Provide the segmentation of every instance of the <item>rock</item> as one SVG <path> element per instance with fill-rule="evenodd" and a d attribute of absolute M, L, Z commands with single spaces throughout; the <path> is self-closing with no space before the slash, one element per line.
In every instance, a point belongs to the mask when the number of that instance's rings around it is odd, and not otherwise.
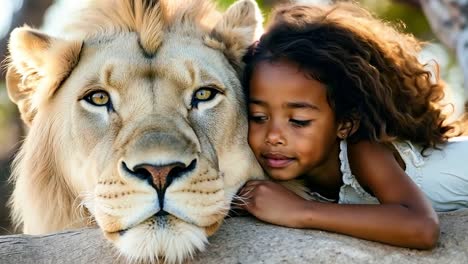
<path fill-rule="evenodd" d="M 441 237 L 436 248 L 429 251 L 413 250 L 385 245 L 380 243 L 362 240 L 342 235 L 314 230 L 306 230 L 285 228 L 263 223 L 250 217 L 239 217 L 226 219 L 225 223 L 217 233 L 210 238 L 210 242 L 205 251 L 197 254 L 189 263 L 224 263 L 324 263 L 348 264 L 357 263 L 385 263 L 394 264 L 417 263 L 425 264 L 462 263 L 468 263 L 468 209 L 440 214 L 441 230 Z M 104 239 L 99 229 L 88 228 L 41 236 L 15 235 L 0 237 L 0 263 L 35 263 L 126 263 L 125 259 L 118 254 L 109 242 Z"/>

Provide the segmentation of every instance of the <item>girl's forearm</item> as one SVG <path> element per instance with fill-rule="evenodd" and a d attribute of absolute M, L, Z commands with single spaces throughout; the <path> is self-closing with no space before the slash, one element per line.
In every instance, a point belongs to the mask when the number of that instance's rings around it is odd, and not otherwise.
<path fill-rule="evenodd" d="M 434 247 L 439 237 L 439 227 L 437 215 L 428 216 L 417 213 L 404 206 L 395 204 L 365 205 L 352 205 L 332 204 L 313 202 L 308 202 L 303 214 L 299 216 L 298 225 L 303 228 L 311 228 L 334 232 L 368 240 L 376 241 L 397 246 L 421 249 L 429 249 Z"/>

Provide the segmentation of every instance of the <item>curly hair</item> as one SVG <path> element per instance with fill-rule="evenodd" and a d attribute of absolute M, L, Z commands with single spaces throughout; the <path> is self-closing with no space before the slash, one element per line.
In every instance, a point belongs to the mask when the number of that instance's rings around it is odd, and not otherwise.
<path fill-rule="evenodd" d="M 337 121 L 349 122 L 358 129 L 347 138 L 351 142 L 366 140 L 387 144 L 397 140 L 408 140 L 422 146 L 422 152 L 429 148 L 436 148 L 447 141 L 458 129 L 455 123 L 447 124 L 446 117 L 441 110 L 441 100 L 444 96 L 444 83 L 439 79 L 437 66 L 432 74 L 425 64 L 421 64 L 416 57 L 421 48 L 421 43 L 412 36 L 400 32 L 390 25 L 374 17 L 368 12 L 355 4 L 349 3 L 338 3 L 326 6 L 292 5 L 282 6 L 274 12 L 266 32 L 257 43 L 251 46 L 243 60 L 246 64 L 243 81 L 248 93 L 250 79 L 256 65 L 263 61 L 287 60 L 298 64 L 301 70 L 310 77 L 323 83 L 327 89 L 328 102 L 334 111 Z"/>

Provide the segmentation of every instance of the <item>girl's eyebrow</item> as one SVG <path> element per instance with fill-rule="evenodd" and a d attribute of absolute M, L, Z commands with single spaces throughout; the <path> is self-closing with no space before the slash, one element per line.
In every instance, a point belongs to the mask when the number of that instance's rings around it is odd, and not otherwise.
<path fill-rule="evenodd" d="M 285 105 L 287 108 L 296 109 L 302 109 L 304 108 L 316 111 L 320 111 L 320 108 L 317 106 L 313 104 L 311 104 L 307 102 L 287 102 L 289 103 L 285 103 Z M 266 106 L 269 105 L 265 102 L 254 98 L 252 98 L 249 100 L 249 104 L 253 104 L 262 106 Z"/>
<path fill-rule="evenodd" d="M 313 110 L 320 111 L 320 108 L 317 106 L 313 104 L 311 104 L 307 102 L 288 102 L 287 104 L 286 102 L 286 107 L 289 108 L 295 109 L 300 108 L 307 108 Z"/>
<path fill-rule="evenodd" d="M 249 100 L 249 104 L 253 104 L 258 105 L 265 106 L 268 104 L 265 102 L 254 98 L 250 98 Z"/>

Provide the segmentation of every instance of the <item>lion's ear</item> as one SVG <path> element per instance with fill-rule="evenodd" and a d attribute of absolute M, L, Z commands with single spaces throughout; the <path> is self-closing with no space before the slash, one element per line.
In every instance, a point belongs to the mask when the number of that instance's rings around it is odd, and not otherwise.
<path fill-rule="evenodd" d="M 216 46 L 221 49 L 222 49 L 225 55 L 237 69 L 240 67 L 242 59 L 246 52 L 248 47 L 257 39 L 263 31 L 263 25 L 262 27 L 263 18 L 260 9 L 254 0 L 239 0 L 228 8 L 228 9 L 223 15 L 220 21 L 216 25 L 206 40 L 210 46 Z M 217 41 L 219 45 L 213 44 Z"/>
<path fill-rule="evenodd" d="M 12 31 L 8 46 L 10 55 L 6 79 L 7 88 L 10 99 L 18 105 L 23 120 L 26 124 L 30 125 L 41 102 L 50 98 L 55 92 L 60 85 L 68 76 L 78 61 L 82 45 L 82 41 L 68 41 L 52 37 L 38 31 L 25 26 Z"/>

